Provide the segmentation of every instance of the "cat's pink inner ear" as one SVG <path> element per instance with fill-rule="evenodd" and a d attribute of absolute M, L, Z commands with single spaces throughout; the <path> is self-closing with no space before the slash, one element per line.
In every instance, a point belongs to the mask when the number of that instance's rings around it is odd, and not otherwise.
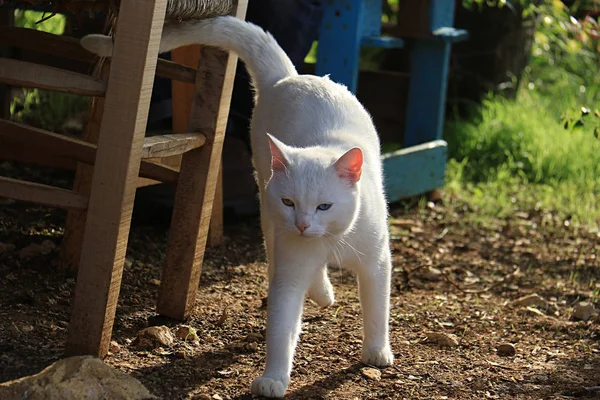
<path fill-rule="evenodd" d="M 272 158 L 271 162 L 273 171 L 281 172 L 286 170 L 287 161 L 282 151 L 274 138 L 269 134 L 267 134 L 269 142 Z"/>
<path fill-rule="evenodd" d="M 348 151 L 337 160 L 334 165 L 335 168 L 341 178 L 346 180 L 353 184 L 357 183 L 360 179 L 362 172 L 363 160 L 363 151 L 359 148 L 354 148 Z"/>

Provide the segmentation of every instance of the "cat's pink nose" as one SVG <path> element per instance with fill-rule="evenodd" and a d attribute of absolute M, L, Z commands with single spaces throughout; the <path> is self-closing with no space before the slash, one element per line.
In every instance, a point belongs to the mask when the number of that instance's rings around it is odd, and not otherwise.
<path fill-rule="evenodd" d="M 310 224 L 304 222 L 302 223 L 296 223 L 296 225 L 299 231 L 302 233 L 309 227 L 310 227 Z"/>

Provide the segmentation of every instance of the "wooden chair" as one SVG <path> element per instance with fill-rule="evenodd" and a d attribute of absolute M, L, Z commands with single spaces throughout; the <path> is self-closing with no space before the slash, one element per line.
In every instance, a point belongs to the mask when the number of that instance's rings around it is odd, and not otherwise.
<path fill-rule="evenodd" d="M 382 36 L 382 2 L 367 0 L 331 0 L 324 3 L 324 16 L 320 28 L 316 70 L 317 75 L 330 75 L 331 79 L 347 86 L 351 91 L 356 92 L 358 80 L 360 51 L 361 47 L 390 48 L 401 48 L 406 40 L 411 42 L 411 66 L 403 149 L 383 155 L 386 196 L 391 202 L 425 193 L 443 187 L 445 181 L 447 144 L 442 138 L 447 82 L 451 44 L 468 38 L 466 31 L 453 28 L 455 0 L 401 0 L 398 4 L 398 21 L 396 26 L 386 29 L 388 36 Z"/>
<path fill-rule="evenodd" d="M 177 183 L 176 193 L 166 260 L 157 307 L 158 314 L 184 320 L 193 309 L 211 217 L 237 57 L 213 48 L 197 49 L 200 61 L 196 69 L 156 58 L 164 19 L 182 16 L 165 14 L 169 10 L 180 9 L 182 0 L 122 0 L 119 6 L 113 57 L 97 77 L 7 58 L 0 58 L 0 83 L 22 87 L 39 88 L 95 97 L 85 141 L 64 136 L 0 118 L 0 158 L 77 169 L 73 191 L 35 183 L 0 177 L 0 196 L 69 209 L 65 241 L 78 232 L 77 225 L 83 225 L 78 272 L 66 353 L 102 356 L 106 354 L 110 340 L 123 269 L 136 187 L 157 182 Z M 155 70 L 157 75 L 194 85 L 188 133 L 144 137 Z M 77 40 L 19 28 L 0 27 L 0 45 L 30 49 L 89 63 L 94 58 L 80 47 Z M 247 0 L 233 1 L 231 14 L 244 19 Z M 181 156 L 175 167 L 160 161 L 173 156 Z M 187 10 L 186 17 L 195 16 Z"/>

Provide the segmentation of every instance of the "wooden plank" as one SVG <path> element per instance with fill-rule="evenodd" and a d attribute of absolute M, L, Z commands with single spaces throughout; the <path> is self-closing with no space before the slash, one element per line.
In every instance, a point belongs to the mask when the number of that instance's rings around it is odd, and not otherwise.
<path fill-rule="evenodd" d="M 206 138 L 204 135 L 196 133 L 184 133 L 182 134 L 172 134 L 151 136 L 145 138 L 142 150 L 142 158 L 166 157 L 168 156 L 179 155 L 196 148 L 200 147 L 206 143 Z"/>
<path fill-rule="evenodd" d="M 443 187 L 445 182 L 445 170 L 447 158 L 447 143 L 441 139 L 431 142 L 399 150 L 382 156 L 384 171 L 384 183 L 388 201 L 393 202 L 406 198 L 418 195 Z"/>
<path fill-rule="evenodd" d="M 181 82 L 194 84 L 196 77 L 196 69 L 167 60 L 159 58 L 157 65 L 156 74 L 157 76 L 174 80 L 176 82 Z"/>
<path fill-rule="evenodd" d="M 14 86 L 45 89 L 54 91 L 91 96 L 103 96 L 106 90 L 106 82 L 96 79 L 86 75 L 23 61 L 4 58 L 0 58 L 0 82 L 6 83 Z"/>
<path fill-rule="evenodd" d="M 9 85 L 0 84 L 0 118 L 10 118 L 10 104 L 12 99 L 11 90 Z M 9 28 L 14 24 L 14 9 L 11 7 L 0 7 L 0 29 Z M 1 40 L 2 35 L 0 32 L 0 57 L 10 58 L 12 55 L 12 50 L 9 44 L 3 44 Z"/>
<path fill-rule="evenodd" d="M 6 197 L 18 200 L 56 207 L 85 209 L 89 203 L 87 197 L 68 190 L 51 186 L 4 177 L 0 177 L 0 197 Z"/>
<path fill-rule="evenodd" d="M 442 138 L 446 99 L 447 85 L 451 46 L 449 42 L 427 40 L 429 39 L 415 39 L 411 55 L 411 72 L 406 113 L 405 146 L 412 146 Z"/>
<path fill-rule="evenodd" d="M 0 119 L 0 138 L 8 140 L 12 142 L 19 142 L 25 147 L 32 145 L 43 148 L 49 153 L 87 163 L 93 165 L 96 154 L 96 146 L 78 139 L 55 133 L 12 121 Z"/>
<path fill-rule="evenodd" d="M 14 143 L 18 142 L 27 147 L 31 144 L 35 147 L 41 147 L 47 152 L 66 158 L 74 160 L 90 165 L 94 165 L 96 158 L 96 145 L 74 138 L 58 134 L 11 121 L 0 119 L 0 138 L 4 138 Z M 143 160 L 139 169 L 140 176 L 147 178 L 159 180 L 164 182 L 173 183 L 177 181 L 179 175 L 177 169 L 154 162 Z M 88 126 L 94 126 L 94 122 L 89 122 Z"/>
<path fill-rule="evenodd" d="M 366 5 L 364 1 L 352 2 L 352 7 L 346 7 L 347 0 L 331 0 L 323 3 L 323 17 L 319 33 L 319 46 L 317 54 L 316 75 L 323 76 L 329 74 L 332 80 L 346 86 L 351 92 L 356 93 L 359 64 L 362 29 L 362 16 Z"/>
<path fill-rule="evenodd" d="M 72 60 L 88 63 L 92 63 L 98 59 L 96 55 L 84 49 L 80 44 L 79 40 L 68 36 L 58 35 L 32 29 L 12 27 L 0 27 L 0 46 L 10 46 L 60 57 Z M 159 58 L 157 64 L 156 75 L 167 78 L 190 83 L 194 83 L 196 73 L 195 69 L 166 60 Z M 109 58 L 105 62 L 110 63 Z"/>
<path fill-rule="evenodd" d="M 207 239 L 219 169 L 237 61 L 237 56 L 212 48 L 203 48 L 201 52 L 189 130 L 205 133 L 208 144 L 183 155 L 182 163 L 169 235 L 166 263 L 161 283 L 157 310 L 159 314 L 178 319 L 185 319 L 193 309 L 200 277 L 202 262 Z M 242 20 L 245 16 L 247 1 L 241 0 L 237 3 L 236 16 Z"/>
<path fill-rule="evenodd" d="M 55 155 L 48 152 L 42 147 L 32 146 L 23 146 L 23 144 L 13 142 L 3 139 L 0 144 L 0 160 L 8 160 L 21 162 L 29 164 L 53 167 L 71 170 L 75 169 L 77 163 L 75 160 Z"/>
<path fill-rule="evenodd" d="M 104 356 L 107 352 L 113 326 L 124 263 L 141 155 L 158 53 L 167 0 L 123 0 L 120 7 L 118 30 L 115 37 L 115 45 L 98 144 L 98 150 L 92 183 L 80 264 L 77 280 L 66 353 Z"/>
<path fill-rule="evenodd" d="M 9 46 L 21 49 L 35 51 L 53 55 L 72 60 L 92 63 L 97 56 L 80 46 L 79 40 L 68 36 L 58 35 L 32 29 L 16 27 L 4 27 L 0 29 L 0 45 Z"/>

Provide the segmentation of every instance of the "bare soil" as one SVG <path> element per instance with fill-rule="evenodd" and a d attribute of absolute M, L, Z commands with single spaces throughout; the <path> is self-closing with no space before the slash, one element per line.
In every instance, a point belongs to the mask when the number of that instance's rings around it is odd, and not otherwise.
<path fill-rule="evenodd" d="M 600 286 L 600 235 L 536 211 L 518 212 L 509 220 L 494 220 L 483 226 L 465 222 L 470 210 L 458 204 L 394 209 L 391 225 L 394 266 L 391 306 L 391 340 L 396 359 L 395 366 L 381 370 L 381 380 L 367 378 L 360 362 L 361 338 L 361 318 L 354 277 L 339 270 L 330 270 L 336 293 L 336 305 L 322 310 L 307 300 L 288 399 L 486 399 L 555 399 L 600 396 L 595 387 L 600 386 L 600 321 L 596 315 L 583 322 L 572 318 L 573 307 L 583 300 L 593 303 L 598 310 Z M 227 227 L 225 245 L 207 252 L 195 309 L 187 324 L 197 330 L 198 342 L 178 341 L 171 347 L 137 349 L 134 340 L 141 329 L 151 325 L 168 325 L 175 332 L 181 323 L 155 317 L 154 307 L 166 248 L 167 224 L 134 219 L 113 337 L 117 345 L 104 361 L 136 377 L 161 399 L 251 399 L 250 384 L 261 372 L 265 361 L 266 274 L 258 219 L 238 220 Z M 0 382 L 34 373 L 63 356 L 75 277 L 59 271 L 56 264 L 65 214 L 61 211 L 19 203 L 0 205 L 0 243 L 9 244 L 0 250 Z M 426 339 L 431 332 L 454 336 L 458 345 L 447 347 Z M 509 303 L 528 294 L 537 294 L 544 300 L 528 307 Z M 497 353 L 498 344 L 513 343 L 516 354 L 504 356 Z M 28 256 L 19 253 L 25 247 L 48 240 L 44 245 L 33 249 Z"/>

